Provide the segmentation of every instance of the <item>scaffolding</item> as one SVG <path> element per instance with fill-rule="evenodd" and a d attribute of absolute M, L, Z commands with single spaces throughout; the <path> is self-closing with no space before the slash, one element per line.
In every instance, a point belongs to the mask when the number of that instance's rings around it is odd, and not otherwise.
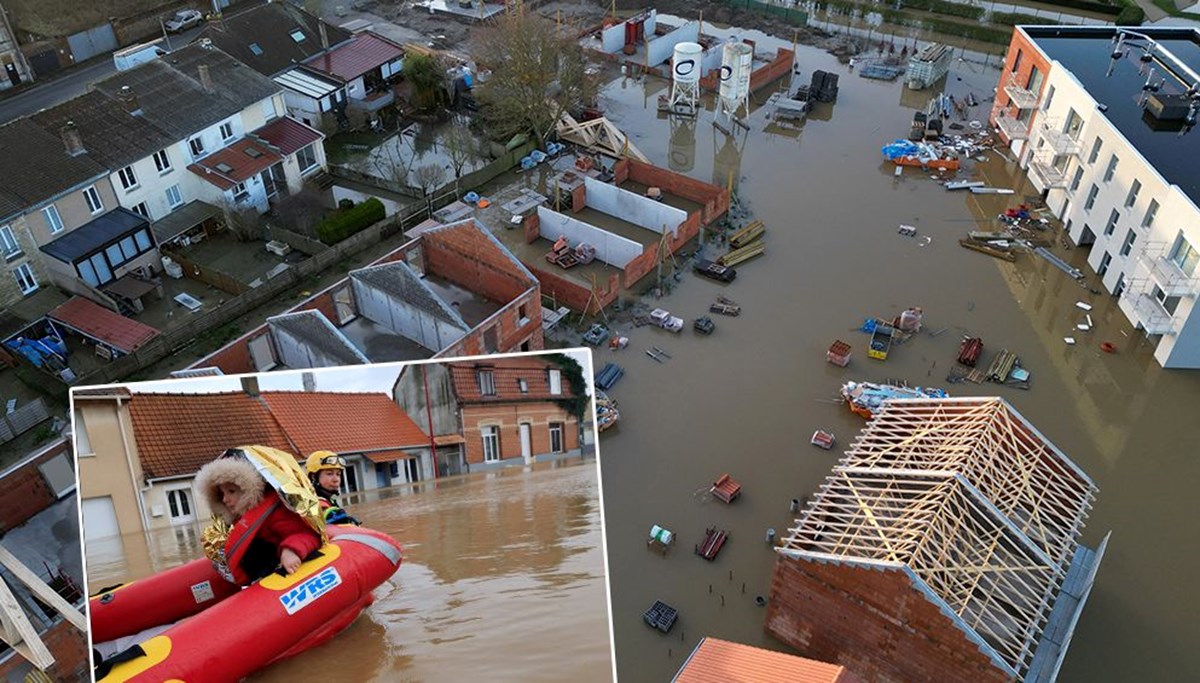
<path fill-rule="evenodd" d="M 786 557 L 824 562 L 843 562 L 880 569 L 906 569 L 922 591 L 957 621 L 985 653 L 1021 679 L 1030 671 L 1038 644 L 1053 637 L 1047 624 L 1079 548 L 1078 540 L 1097 491 L 1093 481 L 1001 398 L 892 399 L 870 421 L 809 503 L 779 552 Z"/>

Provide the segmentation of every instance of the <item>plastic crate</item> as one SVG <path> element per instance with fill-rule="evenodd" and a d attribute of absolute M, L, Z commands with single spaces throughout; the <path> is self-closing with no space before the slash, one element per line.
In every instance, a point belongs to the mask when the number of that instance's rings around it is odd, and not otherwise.
<path fill-rule="evenodd" d="M 678 613 L 676 609 L 661 601 L 656 601 L 643 615 L 643 619 L 646 624 L 664 633 L 668 633 L 677 619 Z"/>

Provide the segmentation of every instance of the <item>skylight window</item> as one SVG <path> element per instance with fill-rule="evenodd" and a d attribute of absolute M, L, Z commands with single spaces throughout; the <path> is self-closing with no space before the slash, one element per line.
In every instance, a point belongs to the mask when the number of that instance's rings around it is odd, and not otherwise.
<path fill-rule="evenodd" d="M 258 158 L 262 156 L 262 152 L 255 148 L 246 148 L 244 151 L 246 155 L 252 158 Z"/>
<path fill-rule="evenodd" d="M 249 48 L 254 55 L 259 56 L 263 55 L 263 51 L 261 47 L 256 43 L 250 43 Z"/>
<path fill-rule="evenodd" d="M 219 171 L 223 173 L 229 173 L 233 171 L 233 168 L 224 162 L 216 164 L 215 168 Z"/>
<path fill-rule="evenodd" d="M 303 42 L 306 38 L 306 37 L 303 31 L 299 29 L 294 29 L 290 34 L 291 38 L 297 43 Z"/>

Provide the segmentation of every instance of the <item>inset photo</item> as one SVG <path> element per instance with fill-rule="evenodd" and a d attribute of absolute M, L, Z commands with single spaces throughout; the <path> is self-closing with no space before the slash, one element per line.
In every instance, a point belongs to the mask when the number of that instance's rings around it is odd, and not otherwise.
<path fill-rule="evenodd" d="M 289 681 L 301 676 L 360 681 L 492 680 L 611 681 L 614 676 L 589 351 L 567 351 L 435 362 L 366 365 L 242 376 L 214 376 L 76 389 L 72 392 L 93 665 L 96 681 Z"/>

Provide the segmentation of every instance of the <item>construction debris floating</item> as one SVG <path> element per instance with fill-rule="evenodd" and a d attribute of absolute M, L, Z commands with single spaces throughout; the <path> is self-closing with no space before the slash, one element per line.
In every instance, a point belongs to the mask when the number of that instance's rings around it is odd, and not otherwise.
<path fill-rule="evenodd" d="M 1044 247 L 1038 247 L 1034 250 L 1037 254 L 1076 280 L 1082 279 L 1084 276 L 1083 272 L 1067 263 Z"/>

